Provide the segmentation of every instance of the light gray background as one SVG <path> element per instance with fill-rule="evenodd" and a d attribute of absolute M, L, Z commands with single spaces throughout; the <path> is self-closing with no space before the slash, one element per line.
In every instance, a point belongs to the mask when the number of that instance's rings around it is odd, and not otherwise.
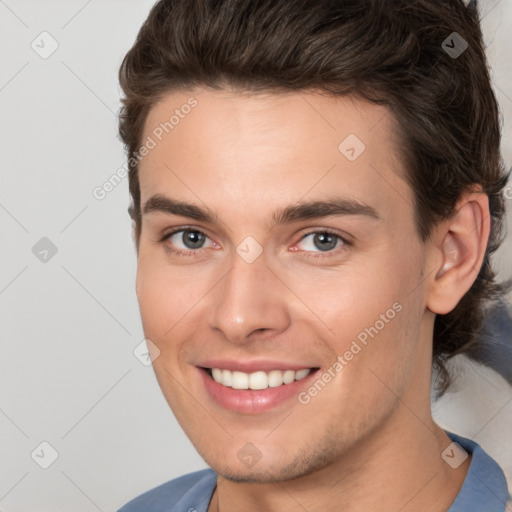
<path fill-rule="evenodd" d="M 126 178 L 101 201 L 92 192 L 126 163 L 118 136 L 116 114 L 119 107 L 118 67 L 154 1 L 150 0 L 68 1 L 0 0 L 1 69 L 0 74 L 2 180 L 0 190 L 0 218 L 2 233 L 0 288 L 2 350 L 1 365 L 1 451 L 0 510 L 7 512 L 113 511 L 134 496 L 180 474 L 206 467 L 176 423 L 161 394 L 150 366 L 144 366 L 132 352 L 144 340 L 134 290 L 136 259 L 126 210 L 129 200 Z M 467 365 L 454 391 L 435 406 L 436 416 L 444 427 L 476 439 L 498 459 L 511 479 L 512 413 L 512 389 L 502 378 L 481 367 Z M 503 109 L 505 126 L 503 148 L 508 165 L 512 162 L 512 70 L 510 58 L 512 7 L 510 0 L 490 0 L 480 4 L 495 89 Z M 502 278 L 512 275 L 512 242 L 509 236 L 498 262 Z M 57 247 L 57 253 L 43 262 L 31 250 L 45 236 Z M 34 460 L 48 463 L 51 452 L 43 443 L 47 441 L 59 454 L 49 469 L 42 469 Z M 51 49 L 52 39 L 59 43 L 56 52 L 44 59 L 31 47 L 32 41 L 41 54 Z"/>

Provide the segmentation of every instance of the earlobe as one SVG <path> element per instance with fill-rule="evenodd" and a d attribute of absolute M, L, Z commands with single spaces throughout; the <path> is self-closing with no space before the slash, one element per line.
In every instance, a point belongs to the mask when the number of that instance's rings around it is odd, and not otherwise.
<path fill-rule="evenodd" d="M 430 311 L 439 314 L 446 314 L 453 310 L 465 293 L 470 289 L 476 278 L 484 258 L 490 231 L 490 221 L 488 197 L 483 193 L 477 192 L 465 195 L 459 202 L 455 214 L 437 226 L 435 240 L 430 249 L 434 256 L 430 261 L 436 261 L 437 267 L 434 278 L 428 291 L 427 306 Z"/>

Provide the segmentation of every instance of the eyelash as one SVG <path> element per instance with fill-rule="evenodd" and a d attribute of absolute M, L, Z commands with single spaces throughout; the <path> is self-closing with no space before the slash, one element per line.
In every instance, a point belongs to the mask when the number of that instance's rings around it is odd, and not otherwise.
<path fill-rule="evenodd" d="M 316 252 L 310 251 L 301 251 L 305 257 L 310 258 L 324 258 L 333 257 L 339 254 L 339 252 L 345 250 L 353 244 L 350 241 L 343 237 L 338 233 L 334 231 L 327 228 L 312 230 L 302 235 L 299 241 L 300 242 L 308 236 L 315 234 L 327 234 L 333 236 L 342 242 L 342 245 L 333 249 L 329 251 L 324 252 L 320 251 Z"/>
<path fill-rule="evenodd" d="M 331 257 L 335 253 L 344 248 L 349 247 L 353 244 L 350 241 L 340 235 L 336 232 L 327 228 L 322 228 L 324 229 L 313 230 L 306 233 L 300 238 L 299 242 L 303 240 L 308 236 L 315 234 L 328 234 L 336 237 L 342 242 L 342 246 L 336 248 L 330 251 L 323 252 L 302 251 L 307 258 L 311 257 L 315 258 L 322 257 Z M 164 235 L 159 241 L 159 242 L 164 244 L 165 250 L 176 256 L 193 256 L 202 249 L 190 250 L 186 251 L 181 249 L 175 249 L 165 243 L 169 238 L 178 233 L 185 231 L 191 231 L 199 233 L 209 238 L 203 231 L 192 227 L 180 227 Z"/>

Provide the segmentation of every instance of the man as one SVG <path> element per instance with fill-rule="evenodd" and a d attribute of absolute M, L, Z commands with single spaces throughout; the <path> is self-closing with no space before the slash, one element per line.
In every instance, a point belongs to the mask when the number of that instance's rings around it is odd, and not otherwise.
<path fill-rule="evenodd" d="M 498 108 L 490 85 L 476 12 L 457 0 L 248 1 L 162 0 L 155 5 L 121 67 L 120 78 L 124 94 L 119 131 L 128 151 L 135 240 L 138 252 L 137 294 L 146 338 L 159 384 L 178 421 L 210 469 L 187 475 L 146 493 L 123 507 L 121 512 L 178 511 L 404 511 L 505 511 L 508 493 L 503 471 L 476 443 L 444 431 L 432 421 L 430 399 L 432 367 L 438 394 L 450 384 L 444 361 L 472 346 L 483 319 L 484 300 L 498 293 L 489 257 L 499 244 L 506 178 L 499 150 Z"/>

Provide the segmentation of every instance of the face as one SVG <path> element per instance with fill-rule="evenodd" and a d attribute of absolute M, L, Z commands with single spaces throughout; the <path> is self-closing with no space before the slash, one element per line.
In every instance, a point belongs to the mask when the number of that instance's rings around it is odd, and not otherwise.
<path fill-rule="evenodd" d="M 351 98 L 335 98 L 313 93 L 250 95 L 227 90 L 215 91 L 204 89 L 169 94 L 148 113 L 143 138 L 150 149 L 140 164 L 142 224 L 138 261 L 137 290 L 145 335 L 150 341 L 157 379 L 172 410 L 199 453 L 216 472 L 237 482 L 283 480 L 306 474 L 334 463 L 398 415 L 398 400 L 427 401 L 432 320 L 425 314 L 425 248 L 418 237 L 413 218 L 413 193 L 403 178 L 393 133 L 393 118 L 385 108 Z"/>

